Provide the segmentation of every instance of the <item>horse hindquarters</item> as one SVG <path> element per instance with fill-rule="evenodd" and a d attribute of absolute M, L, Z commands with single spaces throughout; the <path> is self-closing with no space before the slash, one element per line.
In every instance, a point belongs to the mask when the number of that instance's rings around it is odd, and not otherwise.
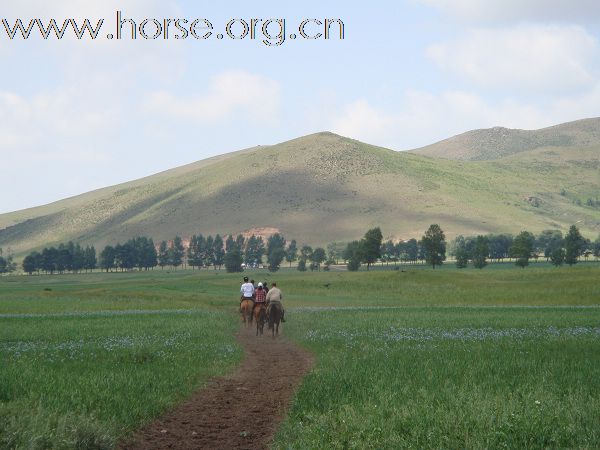
<path fill-rule="evenodd" d="M 252 323 L 252 314 L 253 312 L 252 301 L 248 300 L 243 300 L 245 301 L 242 301 L 241 309 L 242 319 L 246 327 L 250 326 Z"/>
<path fill-rule="evenodd" d="M 254 316 L 254 318 L 256 322 L 257 332 L 256 330 L 256 334 L 258 337 L 260 331 L 260 335 L 264 334 L 263 333 L 265 320 L 266 320 L 266 308 L 262 305 L 255 307 Z"/>
<path fill-rule="evenodd" d="M 277 304 L 273 304 L 270 308 L 269 315 L 269 327 L 272 331 L 272 336 L 275 337 L 278 333 L 279 324 L 281 319 L 281 306 Z"/>

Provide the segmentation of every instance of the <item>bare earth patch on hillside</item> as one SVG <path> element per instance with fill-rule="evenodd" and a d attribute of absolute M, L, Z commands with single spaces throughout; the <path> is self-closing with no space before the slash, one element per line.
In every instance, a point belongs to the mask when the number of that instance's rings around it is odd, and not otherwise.
<path fill-rule="evenodd" d="M 245 357 L 241 365 L 232 375 L 213 380 L 186 401 L 138 432 L 130 442 L 120 445 L 122 449 L 146 450 L 151 449 L 264 449 L 268 448 L 292 398 L 303 377 L 313 365 L 312 355 L 281 337 L 274 339 L 267 335 L 256 337 L 254 328 L 240 331 L 238 341 L 245 349 Z"/>

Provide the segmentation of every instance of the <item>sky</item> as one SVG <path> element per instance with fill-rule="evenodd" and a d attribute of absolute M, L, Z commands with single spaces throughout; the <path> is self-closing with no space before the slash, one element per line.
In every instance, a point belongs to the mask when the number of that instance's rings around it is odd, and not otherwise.
<path fill-rule="evenodd" d="M 65 19 L 104 21 L 98 39 L 77 39 L 68 30 L 62 39 L 42 39 L 35 28 L 28 39 L 8 37 L 3 23 L 0 29 L 0 213 L 23 209 L 148 175 L 212 156 L 258 145 L 272 144 L 326 130 L 398 151 L 423 146 L 472 129 L 500 126 L 533 129 L 600 115 L 600 4 L 597 0 L 405 0 L 361 2 L 309 0 L 300 2 L 260 1 L 197 2 L 180 0 L 18 1 L 0 0 L 0 17 L 12 28 L 18 18 L 27 26 L 31 18 L 56 19 L 60 26 Z M 214 29 L 207 39 L 174 39 L 177 29 L 170 28 L 169 40 L 164 38 L 164 19 L 176 20 L 208 19 Z M 344 24 L 344 40 L 334 26 L 328 39 L 301 39 L 298 26 L 306 19 L 341 19 Z M 279 45 L 265 45 L 261 25 L 268 19 L 285 19 L 286 39 Z M 137 39 L 131 39 L 131 22 L 124 23 L 122 39 L 116 39 L 116 10 L 122 11 L 122 18 L 136 21 Z M 232 18 L 231 35 L 242 37 L 243 21 L 258 23 L 253 38 L 231 39 L 224 31 Z M 163 26 L 163 33 L 156 39 L 143 39 L 138 27 L 147 19 L 144 33 L 150 38 L 158 31 L 153 19 Z M 313 20 L 304 27 L 306 36 L 315 36 L 324 28 Z M 273 21 L 266 30 L 275 39 L 280 23 Z"/>

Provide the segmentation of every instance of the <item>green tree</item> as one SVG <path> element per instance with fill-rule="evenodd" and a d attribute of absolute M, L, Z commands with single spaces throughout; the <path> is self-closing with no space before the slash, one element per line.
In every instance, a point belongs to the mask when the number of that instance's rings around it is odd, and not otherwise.
<path fill-rule="evenodd" d="M 88 270 L 93 271 L 97 266 L 98 261 L 97 260 L 96 254 L 96 250 L 94 246 L 87 246 L 84 251 L 84 258 L 85 260 L 84 267 L 87 272 Z"/>
<path fill-rule="evenodd" d="M 42 252 L 42 256 L 41 261 L 42 261 L 41 268 L 47 273 L 52 274 L 57 271 L 57 267 L 58 251 L 54 246 L 49 248 L 44 248 Z"/>
<path fill-rule="evenodd" d="M 223 238 L 218 234 L 214 238 L 213 244 L 214 264 L 216 268 L 220 269 L 224 262 L 224 258 L 225 254 Z"/>
<path fill-rule="evenodd" d="M 114 247 L 107 245 L 100 254 L 100 268 L 107 272 L 115 267 L 115 251 Z"/>
<path fill-rule="evenodd" d="M 198 235 L 193 235 L 190 239 L 190 243 L 187 250 L 187 258 L 188 264 L 193 268 L 201 268 L 204 263 L 202 256 L 204 251 L 205 240 L 202 234 Z"/>
<path fill-rule="evenodd" d="M 419 248 L 418 241 L 413 238 L 407 241 L 399 242 L 396 246 L 396 253 L 402 261 L 415 263 L 418 259 L 419 253 Z"/>
<path fill-rule="evenodd" d="M 298 259 L 298 251 L 297 244 L 296 240 L 292 240 L 289 245 L 286 251 L 286 255 L 285 258 L 291 268 L 292 263 Z"/>
<path fill-rule="evenodd" d="M 585 241 L 578 229 L 575 225 L 572 225 L 564 239 L 565 251 L 565 263 L 571 266 L 577 264 L 579 256 L 581 256 L 585 248 Z"/>
<path fill-rule="evenodd" d="M 499 261 L 510 256 L 510 247 L 512 246 L 513 240 L 512 235 L 507 234 L 503 234 L 497 235 L 491 234 L 487 236 L 490 252 L 490 258 Z"/>
<path fill-rule="evenodd" d="M 168 246 L 166 241 L 162 240 L 159 246 L 158 255 L 158 264 L 163 270 L 165 266 L 166 266 L 170 264 L 170 255 Z"/>
<path fill-rule="evenodd" d="M 475 268 L 481 269 L 487 265 L 487 258 L 489 254 L 489 247 L 488 242 L 486 237 L 479 235 L 476 239 L 475 244 L 472 255 L 472 260 Z"/>
<path fill-rule="evenodd" d="M 151 237 L 148 241 L 147 246 L 145 252 L 145 264 L 147 269 L 156 267 L 158 263 L 158 255 L 154 241 Z"/>
<path fill-rule="evenodd" d="M 241 254 L 243 254 L 246 245 L 246 241 L 243 235 L 241 234 L 239 234 L 236 239 L 235 242 L 235 244 L 240 251 Z"/>
<path fill-rule="evenodd" d="M 380 228 L 376 227 L 367 231 L 362 241 L 361 240 L 363 262 L 367 264 L 367 270 L 369 270 L 371 264 L 375 263 L 381 256 L 381 248 L 383 236 Z"/>
<path fill-rule="evenodd" d="M 56 261 L 56 270 L 62 274 L 66 270 L 70 270 L 72 266 L 72 253 L 69 248 L 70 245 L 72 245 L 72 242 L 66 245 L 64 244 L 60 244 L 57 249 L 57 253 L 55 261 Z"/>
<path fill-rule="evenodd" d="M 364 258 L 363 257 L 363 249 L 360 241 L 353 241 L 348 243 L 343 255 L 343 259 L 347 261 L 347 269 L 350 271 L 358 271 Z"/>
<path fill-rule="evenodd" d="M 531 233 L 523 230 L 520 234 L 515 237 L 512 244 L 510 248 L 510 256 L 516 259 L 515 264 L 520 267 L 524 268 L 529 264 L 529 260 L 532 252 L 534 248 L 535 236 Z"/>
<path fill-rule="evenodd" d="M 446 245 L 444 233 L 440 226 L 432 223 L 421 239 L 421 245 L 422 245 L 426 262 L 431 265 L 435 269 L 436 265 L 441 265 L 446 258 Z"/>
<path fill-rule="evenodd" d="M 297 270 L 303 272 L 307 270 L 306 267 L 306 260 L 304 259 L 300 259 L 297 266 Z"/>
<path fill-rule="evenodd" d="M 211 265 L 214 266 L 215 257 L 214 248 L 214 238 L 209 235 L 206 239 L 204 248 L 203 255 L 204 264 L 208 269 Z"/>
<path fill-rule="evenodd" d="M 265 252 L 265 246 L 262 237 L 258 237 L 253 234 L 248 240 L 246 244 L 245 255 L 244 254 L 245 263 L 249 265 L 258 265 L 262 264 L 262 259 Z"/>
<path fill-rule="evenodd" d="M 565 251 L 562 247 L 557 247 L 552 250 L 552 251 L 550 255 L 550 260 L 553 265 L 558 267 L 563 265 L 565 258 Z"/>
<path fill-rule="evenodd" d="M 176 268 L 183 264 L 183 260 L 185 253 L 185 249 L 181 237 L 176 236 L 173 241 L 171 246 L 168 252 L 169 257 L 169 261 L 172 266 Z"/>
<path fill-rule="evenodd" d="M 381 256 L 381 261 L 389 265 L 389 262 L 397 261 L 396 254 L 396 247 L 393 241 L 389 240 L 383 243 L 382 243 L 380 252 Z"/>
<path fill-rule="evenodd" d="M 136 264 L 136 258 L 135 249 L 131 240 L 123 244 L 117 244 L 114 249 L 115 253 L 115 261 L 116 267 L 120 268 L 122 271 L 132 269 Z"/>
<path fill-rule="evenodd" d="M 338 264 L 339 259 L 342 259 L 347 244 L 342 242 L 332 242 L 327 245 L 327 252 L 329 259 L 334 264 Z"/>
<path fill-rule="evenodd" d="M 0 250 L 0 274 L 7 273 L 11 273 L 15 271 L 16 269 L 16 264 L 13 260 L 13 258 L 12 254 L 8 254 L 8 256 L 4 257 L 3 254 L 1 247 Z"/>
<path fill-rule="evenodd" d="M 306 261 L 311 259 L 313 251 L 312 247 L 308 245 L 303 245 L 300 251 L 300 258 L 305 260 Z"/>
<path fill-rule="evenodd" d="M 464 236 L 460 235 L 455 238 L 452 248 L 453 246 L 452 253 L 455 258 L 456 262 L 456 267 L 460 269 L 468 267 L 469 255 L 466 246 L 465 240 Z"/>
<path fill-rule="evenodd" d="M 78 273 L 85 268 L 85 251 L 78 242 L 77 244 L 71 247 L 72 255 L 72 260 L 71 269 L 74 273 Z"/>
<path fill-rule="evenodd" d="M 228 252 L 234 249 L 235 246 L 236 248 L 236 243 L 232 235 L 231 234 L 226 238 L 225 247 L 225 251 Z"/>
<path fill-rule="evenodd" d="M 32 253 L 26 256 L 23 261 L 22 265 L 23 271 L 29 275 L 32 275 L 33 272 L 37 270 L 36 263 L 36 252 L 32 252 Z"/>
<path fill-rule="evenodd" d="M 269 271 L 275 271 L 279 270 L 279 268 L 285 256 L 285 248 L 286 242 L 284 237 L 278 233 L 276 233 L 269 237 L 267 244 L 267 260 L 269 267 Z"/>
<path fill-rule="evenodd" d="M 600 256 L 600 235 L 599 235 L 593 245 L 593 255 L 597 258 L 599 258 Z"/>
<path fill-rule="evenodd" d="M 243 272 L 242 263 L 242 254 L 240 250 L 235 246 L 229 251 L 225 253 L 224 260 L 224 264 L 227 272 L 232 273 Z"/>
<path fill-rule="evenodd" d="M 547 260 L 550 258 L 553 251 L 558 248 L 562 248 L 564 244 L 562 232 L 559 230 L 544 230 L 536 239 L 535 247 L 537 252 L 543 253 Z"/>
<path fill-rule="evenodd" d="M 324 249 L 319 247 L 313 251 L 311 261 L 314 265 L 315 268 L 319 271 L 320 271 L 320 267 L 322 263 L 326 260 L 326 253 Z"/>

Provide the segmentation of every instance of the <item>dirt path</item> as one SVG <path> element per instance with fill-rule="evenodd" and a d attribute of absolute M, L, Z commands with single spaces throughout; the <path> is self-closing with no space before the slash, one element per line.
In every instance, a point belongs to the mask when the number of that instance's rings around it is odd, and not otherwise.
<path fill-rule="evenodd" d="M 245 358 L 233 375 L 213 380 L 182 404 L 137 433 L 132 442 L 122 445 L 121 449 L 143 450 L 152 449 L 264 449 L 269 447 L 277 427 L 283 418 L 290 400 L 303 377 L 311 368 L 313 361 L 311 355 L 291 343 L 283 337 L 273 339 L 267 334 L 261 337 L 255 337 L 252 331 L 241 330 L 237 337 L 238 341 L 245 349 Z"/>

